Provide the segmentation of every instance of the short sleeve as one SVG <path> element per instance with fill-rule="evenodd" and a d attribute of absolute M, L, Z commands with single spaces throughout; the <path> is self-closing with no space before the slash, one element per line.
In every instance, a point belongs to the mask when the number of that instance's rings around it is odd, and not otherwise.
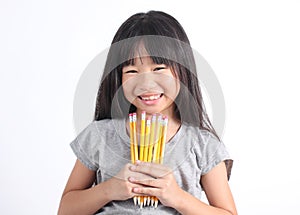
<path fill-rule="evenodd" d="M 202 153 L 203 156 L 201 161 L 202 175 L 205 175 L 217 165 L 221 162 L 224 161 L 226 165 L 228 179 L 229 179 L 231 171 L 232 166 L 232 162 L 233 162 L 226 147 L 223 142 L 219 141 L 216 137 L 211 134 L 207 134 L 203 139 L 204 143 L 204 145 Z"/>
<path fill-rule="evenodd" d="M 100 140 L 95 123 L 93 122 L 86 127 L 70 144 L 71 147 L 74 153 L 79 160 L 89 169 L 93 171 L 96 171 L 99 167 L 99 150 L 97 146 Z"/>

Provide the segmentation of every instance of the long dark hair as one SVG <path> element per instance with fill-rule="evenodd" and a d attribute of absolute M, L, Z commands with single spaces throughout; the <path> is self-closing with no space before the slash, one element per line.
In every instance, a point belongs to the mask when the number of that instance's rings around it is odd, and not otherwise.
<path fill-rule="evenodd" d="M 138 13 L 130 17 L 120 26 L 113 39 L 107 58 L 101 82 L 97 96 L 94 120 L 117 118 L 122 118 L 127 117 L 128 113 L 137 109 L 125 99 L 121 85 L 122 83 L 122 66 L 134 63 L 134 54 L 139 51 L 141 43 L 153 61 L 158 64 L 162 63 L 170 66 L 181 83 L 180 91 L 175 101 L 175 116 L 181 121 L 201 128 L 209 131 L 219 138 L 211 123 L 205 109 L 197 75 L 195 61 L 192 49 L 188 38 L 180 23 L 173 17 L 163 12 L 157 11 L 150 11 L 146 13 Z"/>

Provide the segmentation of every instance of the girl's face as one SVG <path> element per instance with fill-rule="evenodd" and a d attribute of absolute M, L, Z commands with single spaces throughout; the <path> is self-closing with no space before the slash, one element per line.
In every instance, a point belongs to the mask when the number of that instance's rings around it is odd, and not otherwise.
<path fill-rule="evenodd" d="M 137 108 L 137 112 L 145 111 L 150 114 L 157 113 L 161 113 L 171 117 L 173 113 L 174 107 L 174 101 L 179 91 L 180 87 L 179 80 L 175 76 L 170 67 L 164 64 L 155 64 L 150 57 L 139 57 L 135 58 L 134 65 L 130 65 L 123 67 L 122 72 L 122 85 L 125 97 L 131 103 Z"/>

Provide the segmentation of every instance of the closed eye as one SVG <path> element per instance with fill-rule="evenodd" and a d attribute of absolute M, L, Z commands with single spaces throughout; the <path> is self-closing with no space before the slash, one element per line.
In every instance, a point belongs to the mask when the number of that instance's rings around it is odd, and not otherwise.
<path fill-rule="evenodd" d="M 137 71 L 135 70 L 129 70 L 124 72 L 127 74 L 132 73 L 137 73 Z"/>
<path fill-rule="evenodd" d="M 162 70 L 167 68 L 163 66 L 162 66 L 161 67 L 157 67 L 153 70 L 156 71 Z"/>

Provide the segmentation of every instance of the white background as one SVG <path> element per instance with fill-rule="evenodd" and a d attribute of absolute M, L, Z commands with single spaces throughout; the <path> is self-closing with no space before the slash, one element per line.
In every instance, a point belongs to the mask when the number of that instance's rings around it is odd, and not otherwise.
<path fill-rule="evenodd" d="M 45 1 L 31 0 L 27 1 L 1 0 L 0 5 L 0 126 L 0 214 L 56 214 L 61 195 L 75 158 L 68 144 L 76 137 L 73 122 L 73 100 L 76 86 L 80 76 L 86 67 L 95 56 L 109 46 L 113 36 L 120 24 L 132 14 L 152 9 L 165 11 L 176 17 L 186 30 L 192 45 L 208 62 L 216 74 L 221 84 L 226 102 L 226 127 L 223 138 L 235 160 L 230 184 L 235 198 L 239 214 L 300 214 L 299 161 L 298 157 L 300 109 L 299 95 L 300 52 L 299 7 L 296 0 L 276 1 L 196 1 L 157 1 Z"/>

